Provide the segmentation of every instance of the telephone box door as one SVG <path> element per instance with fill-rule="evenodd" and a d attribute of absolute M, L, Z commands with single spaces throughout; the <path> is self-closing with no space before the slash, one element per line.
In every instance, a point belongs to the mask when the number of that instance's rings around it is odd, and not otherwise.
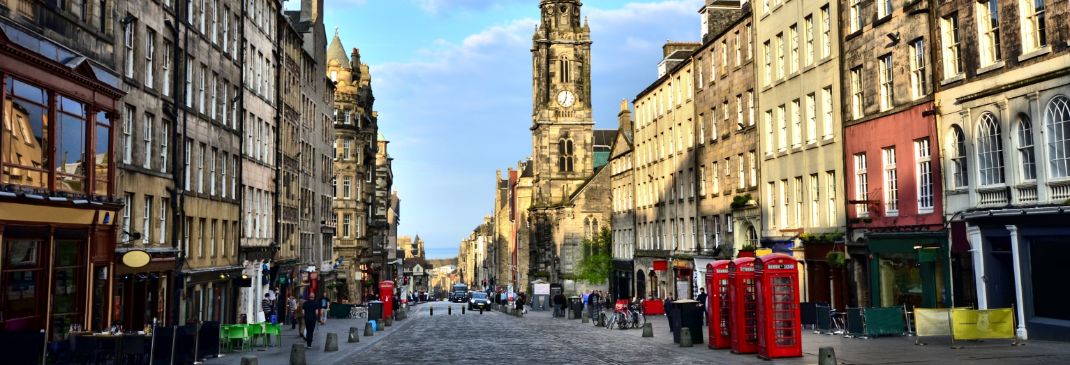
<path fill-rule="evenodd" d="M 758 290 L 759 346 L 758 353 L 759 357 L 767 359 L 802 356 L 801 345 L 801 321 L 799 307 L 798 267 L 796 259 L 788 255 L 775 253 L 762 256 L 756 261 L 754 266 Z"/>
<path fill-rule="evenodd" d="M 708 295 L 707 304 L 708 347 L 712 349 L 723 349 L 731 347 L 729 322 L 730 318 L 729 287 L 728 282 L 729 278 L 728 271 L 730 260 L 720 260 L 707 264 L 706 277 L 706 286 Z"/>
<path fill-rule="evenodd" d="M 729 265 L 729 298 L 730 314 L 729 325 L 731 329 L 730 334 L 730 340 L 732 352 L 742 354 L 758 352 L 757 319 L 757 292 L 754 271 L 754 258 L 750 257 L 734 259 Z"/>
<path fill-rule="evenodd" d="M 383 316 L 384 318 L 393 316 L 392 315 L 394 300 L 394 282 L 389 280 L 381 281 L 379 287 L 380 291 L 379 293 L 380 299 L 383 303 Z"/>

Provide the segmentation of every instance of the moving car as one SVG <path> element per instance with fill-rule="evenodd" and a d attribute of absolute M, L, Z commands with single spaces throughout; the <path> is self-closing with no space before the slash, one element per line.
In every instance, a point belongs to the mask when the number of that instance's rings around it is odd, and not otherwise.
<path fill-rule="evenodd" d="M 468 307 L 469 310 L 474 310 L 478 308 L 483 309 L 489 308 L 491 303 L 486 293 L 480 292 L 471 292 Z"/>
<path fill-rule="evenodd" d="M 451 292 L 449 300 L 450 302 L 463 303 L 467 301 L 468 297 L 468 289 L 467 285 L 463 284 L 455 284 Z"/>

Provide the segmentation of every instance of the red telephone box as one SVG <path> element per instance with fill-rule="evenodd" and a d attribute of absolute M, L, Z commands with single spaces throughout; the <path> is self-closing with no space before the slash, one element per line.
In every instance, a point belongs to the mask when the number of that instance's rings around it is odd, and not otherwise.
<path fill-rule="evenodd" d="M 754 265 L 758 294 L 758 334 L 759 342 L 758 356 L 764 359 L 788 357 L 801 357 L 801 320 L 799 306 L 798 261 L 787 254 L 773 253 L 762 256 L 755 261 Z"/>
<path fill-rule="evenodd" d="M 708 347 L 712 349 L 722 349 L 731 347 L 729 322 L 730 318 L 729 287 L 729 267 L 730 260 L 719 260 L 708 264 L 706 268 L 706 287 L 708 295 L 707 301 L 708 339 Z"/>
<path fill-rule="evenodd" d="M 757 291 L 755 283 L 754 262 L 756 258 L 748 257 L 734 259 L 729 264 L 729 300 L 730 314 L 729 325 L 731 329 L 730 334 L 731 349 L 733 353 L 743 354 L 750 353 L 756 353 L 758 349 L 757 322 Z"/>
<path fill-rule="evenodd" d="M 383 318 L 392 317 L 392 309 L 394 302 L 394 282 L 389 280 L 385 280 L 380 282 L 379 287 L 380 291 L 379 295 L 381 300 L 383 304 Z"/>

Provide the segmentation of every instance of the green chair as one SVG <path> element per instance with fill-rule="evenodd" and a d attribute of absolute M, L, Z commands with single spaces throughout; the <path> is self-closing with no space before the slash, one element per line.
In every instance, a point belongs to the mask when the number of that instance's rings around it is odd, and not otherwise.
<path fill-rule="evenodd" d="M 276 346 L 281 346 L 281 324 L 266 324 L 265 328 L 266 342 L 267 346 L 271 346 L 271 341 L 273 335 L 276 340 L 277 344 Z"/>
<path fill-rule="evenodd" d="M 250 347 L 250 338 L 248 328 L 244 325 L 233 325 L 228 327 L 228 338 L 232 343 L 236 341 L 240 342 L 241 349 L 244 350 Z"/>
<path fill-rule="evenodd" d="M 264 323 L 248 324 L 247 329 L 249 337 L 251 340 L 251 346 L 253 347 L 257 346 L 257 340 L 263 338 L 265 333 L 264 327 Z"/>
<path fill-rule="evenodd" d="M 232 342 L 230 338 L 229 329 L 230 325 L 220 325 L 220 332 L 219 336 L 220 342 L 220 346 L 222 351 L 228 351 L 226 352 L 232 351 Z"/>

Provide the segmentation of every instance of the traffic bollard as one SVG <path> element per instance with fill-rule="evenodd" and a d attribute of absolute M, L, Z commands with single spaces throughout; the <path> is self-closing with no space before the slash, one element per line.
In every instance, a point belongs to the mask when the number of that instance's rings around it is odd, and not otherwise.
<path fill-rule="evenodd" d="M 289 365 L 306 365 L 305 348 L 304 344 L 299 343 L 297 344 L 293 344 L 292 346 Z"/>
<path fill-rule="evenodd" d="M 482 315 L 484 310 L 483 307 L 480 307 L 479 310 L 479 314 Z"/>
<path fill-rule="evenodd" d="M 369 337 L 374 335 L 374 328 L 372 322 L 368 322 L 367 321 L 364 329 L 364 336 L 368 336 Z"/>
<path fill-rule="evenodd" d="M 680 329 L 680 341 L 679 343 L 680 347 L 693 347 L 693 342 L 691 337 L 690 328 L 684 327 Z"/>
<path fill-rule="evenodd" d="M 819 354 L 818 365 L 836 365 L 837 363 L 835 352 L 833 347 L 820 347 L 819 350 Z"/>
<path fill-rule="evenodd" d="M 430 316 L 433 316 L 434 308 L 433 306 L 430 306 L 429 309 Z"/>
<path fill-rule="evenodd" d="M 358 328 L 356 327 L 350 327 L 349 330 L 348 343 L 355 343 L 359 342 Z"/>
<path fill-rule="evenodd" d="M 325 340 L 325 344 L 324 349 L 325 352 L 329 352 L 338 351 L 338 338 L 337 333 L 327 333 Z"/>
<path fill-rule="evenodd" d="M 581 316 L 582 316 L 582 323 L 587 324 L 585 323 L 589 323 L 589 317 L 587 312 L 583 312 Z"/>
<path fill-rule="evenodd" d="M 466 307 L 462 305 L 461 307 L 461 311 L 462 315 L 465 314 Z"/>
<path fill-rule="evenodd" d="M 643 327 L 642 328 L 643 330 L 642 337 L 654 337 L 653 333 L 652 324 L 650 323 L 644 323 Z M 607 326 L 611 326 L 613 324 L 609 323 L 606 323 Z"/>
<path fill-rule="evenodd" d="M 258 360 L 256 356 L 254 355 L 244 355 L 246 356 L 242 356 L 240 364 L 243 365 L 258 365 Z"/>
<path fill-rule="evenodd" d="M 452 315 L 452 306 L 448 306 L 448 310 L 447 311 L 448 315 Z"/>

